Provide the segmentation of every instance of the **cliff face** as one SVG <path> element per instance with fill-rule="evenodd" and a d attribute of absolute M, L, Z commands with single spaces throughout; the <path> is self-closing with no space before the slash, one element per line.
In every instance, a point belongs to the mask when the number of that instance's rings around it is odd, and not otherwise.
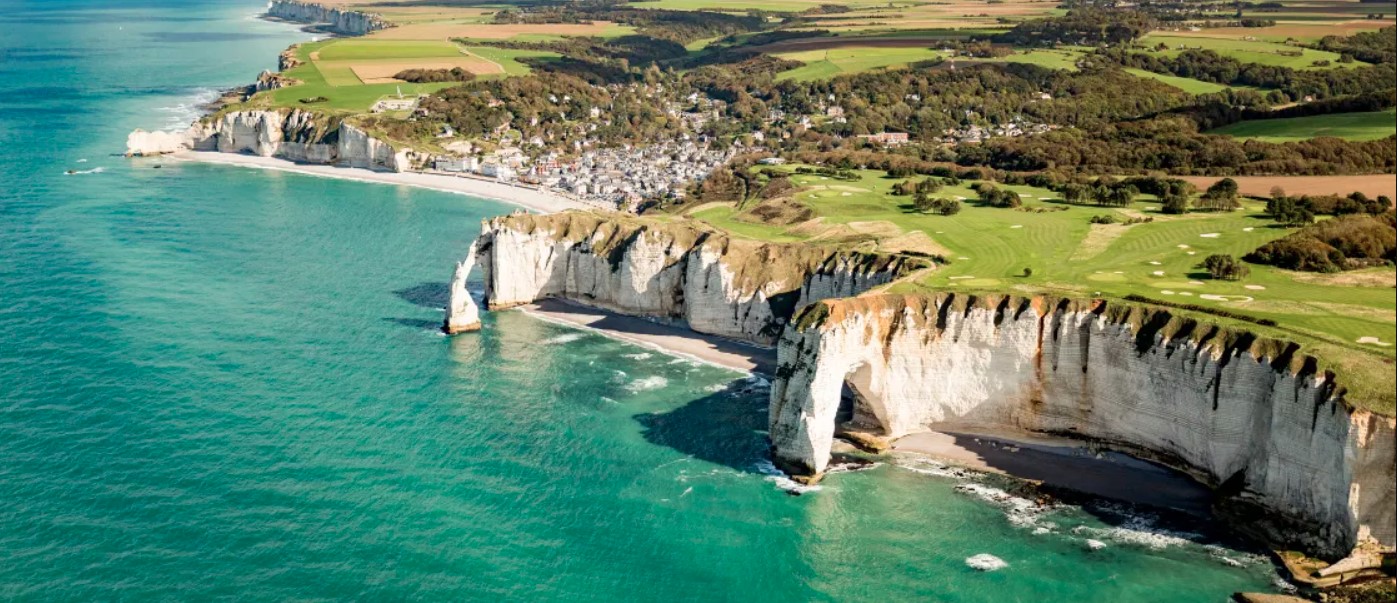
<path fill-rule="evenodd" d="M 548 298 L 564 298 L 626 314 L 682 322 L 694 331 L 767 345 L 773 345 L 795 309 L 821 298 L 856 295 L 919 268 L 930 267 L 930 262 L 893 256 L 838 251 L 806 245 L 778 245 L 739 240 L 686 225 L 633 218 L 572 212 L 543 216 L 519 214 L 487 220 L 477 244 L 486 284 L 486 301 L 490 309 L 506 308 Z"/>
<path fill-rule="evenodd" d="M 779 343 L 779 370 L 770 401 L 770 431 L 777 460 L 799 474 L 825 470 L 845 386 L 853 392 L 854 415 L 892 438 L 944 424 L 1020 429 L 1088 438 L 1186 471 L 1219 491 L 1221 512 L 1243 519 L 1243 526 L 1270 543 L 1300 548 L 1332 559 L 1346 555 L 1359 540 L 1373 539 L 1390 549 L 1394 543 L 1394 419 L 1349 407 L 1334 376 L 1314 371 L 1315 360 L 1298 355 L 1295 345 L 1259 338 L 1149 309 L 1084 302 L 946 294 L 926 297 L 880 296 L 825 301 L 804 310 Z"/>
<path fill-rule="evenodd" d="M 374 31 L 391 27 L 394 25 L 375 14 L 337 9 L 314 3 L 289 0 L 274 0 L 268 8 L 267 15 L 276 18 L 301 23 L 313 24 L 320 30 L 345 35 L 365 35 Z"/>
<path fill-rule="evenodd" d="M 128 136 L 127 155 L 153 155 L 191 150 L 245 153 L 306 163 L 332 164 L 371 169 L 400 172 L 410 169 L 415 162 L 422 160 L 409 150 L 399 151 L 352 125 L 308 111 L 283 109 L 227 112 L 197 123 L 182 133 L 145 132 L 138 129 Z"/>

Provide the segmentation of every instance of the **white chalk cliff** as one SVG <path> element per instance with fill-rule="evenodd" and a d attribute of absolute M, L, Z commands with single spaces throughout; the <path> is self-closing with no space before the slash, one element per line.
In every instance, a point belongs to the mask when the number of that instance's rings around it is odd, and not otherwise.
<path fill-rule="evenodd" d="M 473 244 L 466 259 L 458 263 L 449 286 L 449 296 L 446 321 L 443 326 L 444 331 L 450 334 L 480 330 L 481 326 L 479 309 L 467 289 L 467 280 L 476 262 L 478 244 Z"/>
<path fill-rule="evenodd" d="M 267 157 L 276 157 L 303 163 L 329 164 L 396 172 L 408 171 L 427 158 L 408 149 L 395 149 L 392 145 L 371 136 L 360 128 L 336 118 L 297 109 L 230 111 L 217 114 L 199 121 L 183 132 L 147 132 L 137 129 L 127 137 L 127 155 L 138 156 L 158 155 L 188 150 L 251 154 Z"/>
<path fill-rule="evenodd" d="M 268 7 L 267 15 L 283 20 L 314 25 L 317 29 L 344 35 L 365 35 L 371 32 L 392 27 L 393 24 L 376 14 L 350 10 L 343 10 L 315 3 L 292 0 L 274 0 Z"/>
<path fill-rule="evenodd" d="M 873 295 L 822 302 L 803 309 L 782 337 L 770 404 L 770 431 L 775 459 L 794 474 L 818 474 L 826 468 L 841 404 L 851 405 L 854 417 L 891 439 L 946 424 L 1018 429 L 1087 439 L 1183 470 L 1218 492 L 1220 514 L 1238 519 L 1237 526 L 1273 545 L 1294 547 L 1331 559 L 1345 556 L 1360 541 L 1375 541 L 1388 550 L 1394 545 L 1394 419 L 1358 409 L 1345 400 L 1341 378 L 1315 368 L 1316 360 L 1298 353 L 1297 346 L 1175 316 L 1162 309 L 1108 302 L 943 294 L 932 296 Z"/>
<path fill-rule="evenodd" d="M 487 220 L 476 244 L 485 281 L 487 308 L 507 308 L 549 298 L 561 298 L 630 315 L 649 317 L 682 324 L 695 331 L 772 346 L 795 309 L 818 299 L 856 295 L 920 268 L 930 267 L 930 261 L 896 256 L 841 251 L 809 245 L 764 244 L 735 239 L 688 225 L 576 211 L 544 216 L 520 214 Z"/>

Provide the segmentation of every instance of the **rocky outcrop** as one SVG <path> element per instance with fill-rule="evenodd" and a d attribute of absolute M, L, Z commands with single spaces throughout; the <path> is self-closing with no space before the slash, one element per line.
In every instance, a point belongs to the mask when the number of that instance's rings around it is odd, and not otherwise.
<path fill-rule="evenodd" d="M 1026 430 L 1084 438 L 1177 468 L 1217 490 L 1220 513 L 1240 519 L 1239 525 L 1272 545 L 1298 548 L 1332 560 L 1346 555 L 1359 541 L 1374 540 L 1390 550 L 1394 543 L 1394 418 L 1358 409 L 1337 376 L 1318 369 L 1318 361 L 1299 352 L 1299 346 L 1197 321 L 1155 308 L 1113 302 L 944 294 L 929 296 L 876 295 L 820 302 L 804 309 L 781 339 L 769 417 L 774 456 L 788 471 L 814 475 L 826 469 L 837 421 L 846 418 L 891 438 L 950 424 Z"/>
<path fill-rule="evenodd" d="M 264 70 L 259 75 L 257 79 L 248 92 L 248 96 L 260 92 L 292 86 L 300 83 L 298 79 L 287 77 L 281 73 L 268 70 Z"/>
<path fill-rule="evenodd" d="M 774 344 L 795 309 L 818 299 L 859 294 L 921 268 L 931 268 L 931 261 L 900 256 L 843 251 L 811 245 L 766 244 L 736 239 L 691 225 L 617 215 L 569 212 L 544 216 L 521 214 L 486 220 L 477 244 L 486 287 L 485 298 L 489 309 L 507 308 L 547 298 L 562 298 L 622 313 L 684 324 L 693 331 L 766 345 Z"/>
<path fill-rule="evenodd" d="M 466 287 L 467 280 L 476 262 L 478 244 L 472 244 L 466 259 L 457 264 L 449 289 L 447 316 L 443 328 L 446 333 L 451 334 L 481 330 L 479 310 Z"/>
<path fill-rule="evenodd" d="M 407 149 L 399 150 L 387 143 L 371 136 L 360 128 L 336 118 L 308 111 L 282 109 L 268 110 L 229 111 L 206 118 L 180 133 L 145 132 L 138 130 L 128 136 L 127 155 L 135 156 L 171 153 L 183 150 L 214 151 L 276 157 L 303 163 L 328 164 L 395 172 L 407 171 L 427 159 Z"/>
<path fill-rule="evenodd" d="M 274 0 L 268 7 L 267 16 L 293 22 L 311 24 L 315 30 L 351 36 L 365 35 L 371 32 L 392 27 L 392 23 L 375 14 L 348 10 L 343 10 L 314 3 L 291 0 Z"/>

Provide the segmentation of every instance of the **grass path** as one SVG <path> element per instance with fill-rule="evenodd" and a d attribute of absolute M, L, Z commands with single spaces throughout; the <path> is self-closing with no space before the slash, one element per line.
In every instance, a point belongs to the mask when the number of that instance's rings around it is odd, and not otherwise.
<path fill-rule="evenodd" d="M 1290 142 L 1324 136 L 1329 136 L 1358 141 L 1382 139 L 1397 133 L 1397 108 L 1383 111 L 1348 113 L 1277 119 L 1244 121 L 1213 130 L 1208 133 L 1271 142 Z"/>

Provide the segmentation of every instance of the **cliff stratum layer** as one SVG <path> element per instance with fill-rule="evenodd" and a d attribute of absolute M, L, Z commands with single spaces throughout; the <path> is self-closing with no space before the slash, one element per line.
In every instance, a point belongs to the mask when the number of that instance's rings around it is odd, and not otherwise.
<path fill-rule="evenodd" d="M 308 111 L 290 109 L 231 111 L 214 115 L 197 122 L 184 132 L 147 132 L 137 129 L 127 137 L 127 154 L 135 156 L 156 155 L 190 150 L 241 153 L 280 158 L 303 163 L 330 164 L 397 172 L 406 171 L 425 159 L 406 149 L 398 150 L 349 123 Z"/>
<path fill-rule="evenodd" d="M 317 30 L 346 35 L 365 35 L 371 32 L 391 27 L 394 25 L 375 14 L 349 10 L 343 10 L 314 3 L 289 0 L 274 0 L 268 8 L 267 15 L 282 20 L 315 25 Z"/>
<path fill-rule="evenodd" d="M 614 215 L 568 212 L 544 216 L 519 214 L 487 220 L 473 250 L 483 270 L 488 308 L 506 308 L 549 298 L 562 298 L 622 313 L 682 323 L 694 331 L 772 346 L 796 309 L 819 299 L 856 295 L 932 264 L 924 259 L 844 251 L 808 245 L 765 244 L 736 239 L 689 225 Z M 446 330 L 457 330 L 468 321 L 453 320 L 457 310 L 473 312 L 459 269 Z"/>
<path fill-rule="evenodd" d="M 1337 376 L 1317 369 L 1315 360 L 1299 353 L 1298 346 L 1199 322 L 1156 309 L 1104 302 L 945 294 L 930 297 L 877 295 L 821 302 L 804 309 L 785 332 L 778 349 L 779 370 L 770 401 L 770 431 L 776 459 L 794 473 L 818 473 L 826 468 L 838 420 L 852 416 L 863 427 L 893 438 L 947 424 L 1019 429 L 1085 438 L 1178 468 L 1217 490 L 1219 511 L 1273 545 L 1293 546 L 1328 558 L 1344 557 L 1359 541 L 1374 540 L 1390 550 L 1394 542 L 1394 419 L 1354 408 Z"/>

